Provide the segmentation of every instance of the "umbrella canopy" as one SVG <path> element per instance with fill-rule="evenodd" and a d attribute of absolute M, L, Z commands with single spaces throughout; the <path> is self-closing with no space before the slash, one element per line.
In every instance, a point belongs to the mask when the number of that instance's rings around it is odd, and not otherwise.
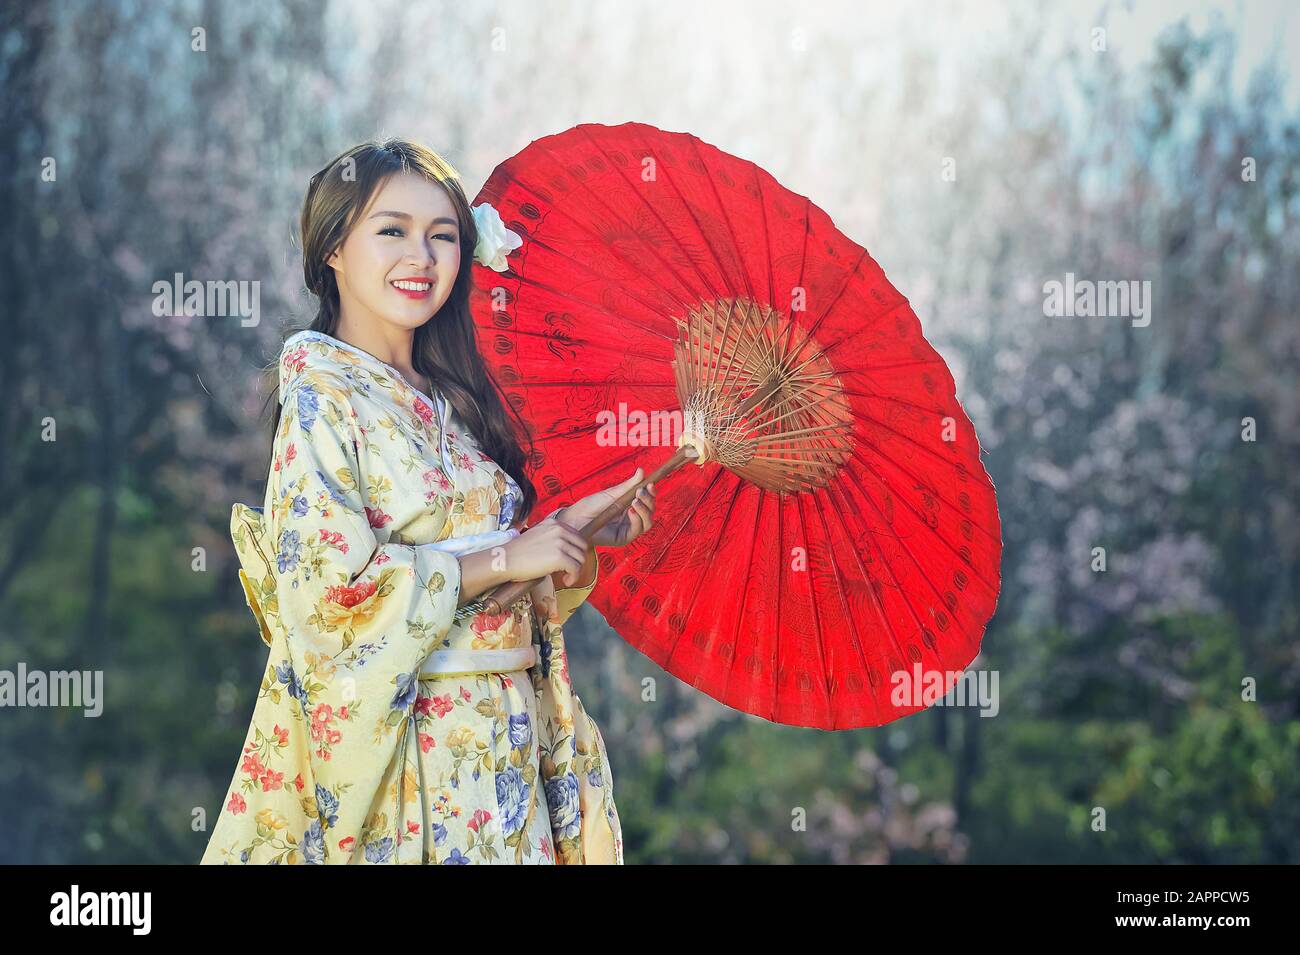
<path fill-rule="evenodd" d="M 496 169 L 474 202 L 490 202 L 523 242 L 503 272 L 476 266 L 473 307 L 483 352 L 510 402 L 532 426 L 535 448 L 531 463 L 544 510 L 622 481 L 639 465 L 648 473 L 707 430 L 703 460 L 684 465 L 659 487 L 655 526 L 629 547 L 600 551 L 601 580 L 589 599 L 624 639 L 664 669 L 729 706 L 781 723 L 837 730 L 883 724 L 932 704 L 974 659 L 999 595 L 1002 539 L 994 491 L 947 365 L 922 334 L 918 317 L 867 251 L 842 234 L 823 211 L 755 165 L 687 135 L 631 122 L 617 127 L 587 124 L 535 141 Z"/>

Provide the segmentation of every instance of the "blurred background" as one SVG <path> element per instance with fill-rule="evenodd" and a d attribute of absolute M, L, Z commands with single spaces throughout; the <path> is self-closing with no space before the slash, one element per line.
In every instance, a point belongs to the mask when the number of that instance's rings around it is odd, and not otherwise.
<path fill-rule="evenodd" d="M 1283 2 L 805 4 L 665 2 L 35 2 L 0 6 L 0 250 L 0 668 L 104 670 L 103 715 L 65 708 L 0 708 L 0 862 L 196 863 L 207 843 L 195 810 L 216 821 L 267 657 L 240 588 L 228 527 L 232 502 L 261 504 L 271 448 L 260 369 L 310 316 L 295 231 L 308 177 L 342 149 L 369 137 L 402 136 L 432 145 L 459 169 L 472 198 L 495 166 L 535 139 L 583 122 L 642 121 L 698 137 L 758 164 L 824 209 L 881 264 L 952 368 L 997 489 L 1005 537 L 1002 596 L 974 667 L 1000 673 L 999 714 L 941 706 L 882 727 L 833 733 L 775 725 L 718 704 L 650 664 L 584 606 L 569 627 L 574 683 L 606 736 L 629 863 L 1300 862 L 1300 653 L 1296 597 L 1300 488 L 1299 14 Z M 1046 318 L 1043 284 L 1066 276 L 1152 281 L 1152 320 Z M 259 282 L 261 320 L 155 316 L 153 282 L 184 278 Z M 1093 572 L 1093 547 L 1107 548 L 1107 572 Z M 644 678 L 656 678 L 657 700 L 642 702 Z"/>

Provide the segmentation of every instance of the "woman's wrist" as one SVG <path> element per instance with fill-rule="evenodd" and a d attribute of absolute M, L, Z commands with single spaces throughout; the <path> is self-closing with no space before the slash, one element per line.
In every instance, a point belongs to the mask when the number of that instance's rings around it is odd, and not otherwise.
<path fill-rule="evenodd" d="M 504 553 L 499 558 L 496 548 L 468 553 L 460 556 L 461 572 L 461 603 L 466 603 L 500 586 L 513 580 L 506 569 L 510 564 L 508 551 L 511 541 L 498 545 Z"/>

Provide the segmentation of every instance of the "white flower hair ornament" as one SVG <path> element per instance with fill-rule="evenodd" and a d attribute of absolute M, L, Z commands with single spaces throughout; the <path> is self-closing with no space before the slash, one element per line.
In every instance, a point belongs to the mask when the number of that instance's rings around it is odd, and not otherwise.
<path fill-rule="evenodd" d="M 516 233 L 506 228 L 497 210 L 490 203 L 483 203 L 471 209 L 477 231 L 477 241 L 474 252 L 475 261 L 498 272 L 504 272 L 507 268 L 506 256 L 523 244 L 522 238 Z"/>

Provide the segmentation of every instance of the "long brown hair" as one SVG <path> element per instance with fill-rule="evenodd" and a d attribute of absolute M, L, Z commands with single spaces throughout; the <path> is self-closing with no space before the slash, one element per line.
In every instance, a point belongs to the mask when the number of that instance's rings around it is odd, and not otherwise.
<path fill-rule="evenodd" d="M 431 148 L 402 139 L 364 142 L 345 151 L 312 176 L 302 208 L 300 223 L 305 284 L 318 300 L 317 314 L 307 328 L 335 337 L 341 311 L 335 272 L 326 262 L 332 252 L 340 246 L 379 188 L 394 174 L 411 171 L 442 187 L 453 202 L 459 224 L 460 266 L 449 297 L 433 318 L 414 332 L 412 367 L 442 391 L 485 452 L 518 483 L 523 495 L 515 514 L 517 524 L 528 516 L 538 497 L 524 469 L 527 458 L 507 415 L 507 407 L 532 450 L 532 438 L 526 423 L 503 397 L 500 387 L 488 370 L 478 349 L 469 303 L 477 229 L 457 171 Z M 280 422 L 280 405 L 277 400 L 272 425 L 272 440 Z M 268 377 L 274 374 L 272 397 L 278 388 L 278 367 L 267 368 Z M 302 329 L 288 329 L 285 338 Z"/>

